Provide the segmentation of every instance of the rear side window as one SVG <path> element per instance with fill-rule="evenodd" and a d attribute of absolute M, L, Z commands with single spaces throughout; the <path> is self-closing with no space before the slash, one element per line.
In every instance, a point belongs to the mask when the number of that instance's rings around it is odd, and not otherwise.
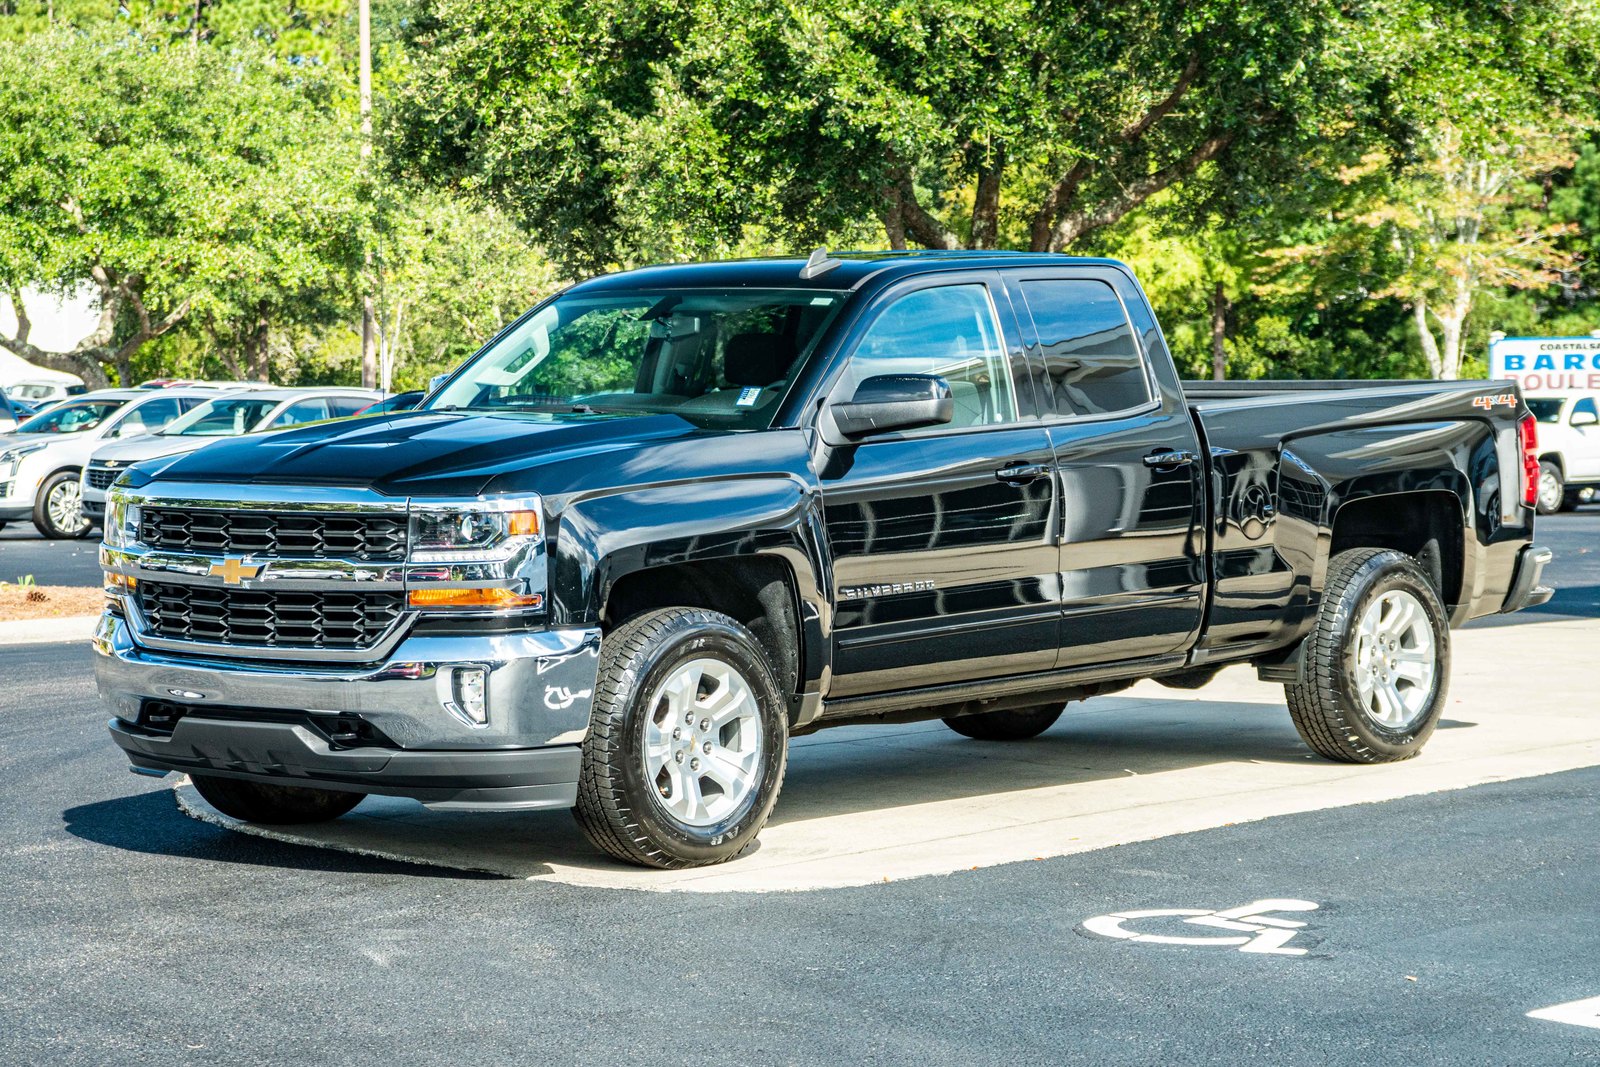
<path fill-rule="evenodd" d="M 1039 341 L 1049 388 L 1053 395 L 1057 415 L 1097 415 L 1144 407 L 1152 398 L 1148 377 L 1126 313 L 1114 290 L 1105 282 L 1089 279 L 1039 279 L 1022 281 L 1021 290 Z"/>

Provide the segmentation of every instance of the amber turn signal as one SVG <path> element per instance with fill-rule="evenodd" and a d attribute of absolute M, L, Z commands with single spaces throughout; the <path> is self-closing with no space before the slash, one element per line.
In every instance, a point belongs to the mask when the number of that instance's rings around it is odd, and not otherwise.
<path fill-rule="evenodd" d="M 507 516 L 507 536 L 534 536 L 538 534 L 540 529 L 538 512 L 531 510 L 509 512 Z"/>
<path fill-rule="evenodd" d="M 456 588 L 452 589 L 420 589 L 411 591 L 409 595 L 409 606 L 416 608 L 461 608 L 502 609 L 536 607 L 542 605 L 542 596 L 538 594 L 520 594 L 506 588 Z"/>
<path fill-rule="evenodd" d="M 106 592 L 127 593 L 133 593 L 137 586 L 137 579 L 133 577 L 111 572 L 105 572 Z"/>

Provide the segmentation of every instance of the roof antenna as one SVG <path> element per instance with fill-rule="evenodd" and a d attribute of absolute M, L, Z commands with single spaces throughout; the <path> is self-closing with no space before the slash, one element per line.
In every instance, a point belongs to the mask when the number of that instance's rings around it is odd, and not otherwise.
<path fill-rule="evenodd" d="M 801 270 L 799 275 L 802 280 L 808 280 L 822 275 L 844 264 L 841 260 L 830 257 L 825 248 L 817 247 L 810 255 L 805 265 Z"/>

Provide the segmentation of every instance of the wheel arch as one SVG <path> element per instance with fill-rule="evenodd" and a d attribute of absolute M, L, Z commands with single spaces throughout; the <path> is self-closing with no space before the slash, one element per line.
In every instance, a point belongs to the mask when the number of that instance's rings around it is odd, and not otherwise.
<path fill-rule="evenodd" d="M 1360 496 L 1342 502 L 1334 513 L 1331 527 L 1329 559 L 1353 548 L 1386 548 L 1398 550 L 1418 559 L 1447 609 L 1462 601 L 1466 559 L 1467 521 L 1459 496 L 1445 488 L 1416 491 Z"/>

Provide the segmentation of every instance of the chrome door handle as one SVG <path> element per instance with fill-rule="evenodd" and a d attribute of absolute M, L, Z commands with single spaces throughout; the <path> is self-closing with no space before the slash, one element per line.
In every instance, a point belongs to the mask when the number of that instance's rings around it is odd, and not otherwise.
<path fill-rule="evenodd" d="M 1175 468 L 1189 465 L 1195 460 L 1195 454 L 1189 450 L 1158 450 L 1143 457 L 1143 464 L 1151 468 Z"/>
<path fill-rule="evenodd" d="M 1048 473 L 1049 467 L 1039 464 L 1014 464 L 994 471 L 996 479 L 1008 485 L 1018 486 L 1026 484 Z"/>

